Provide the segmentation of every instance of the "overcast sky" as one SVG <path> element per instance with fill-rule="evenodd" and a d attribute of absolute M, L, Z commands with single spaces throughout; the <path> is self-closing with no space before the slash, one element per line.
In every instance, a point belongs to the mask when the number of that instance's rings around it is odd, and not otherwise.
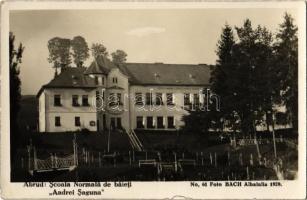
<path fill-rule="evenodd" d="M 128 62 L 160 62 L 169 63 L 192 64 L 204 63 L 209 64 L 215 64 L 216 56 L 215 52 L 216 48 L 216 44 L 220 36 L 222 27 L 227 23 L 232 26 L 241 26 L 245 18 L 249 18 L 255 28 L 259 24 L 265 26 L 275 33 L 279 25 L 283 20 L 283 16 L 286 11 L 296 19 L 297 17 L 295 10 L 279 9 L 265 9 L 208 9 L 156 10 L 96 10 L 26 11 L 13 11 L 10 15 L 10 29 L 16 36 L 16 42 L 22 42 L 25 47 L 21 68 L 22 94 L 36 94 L 41 86 L 47 83 L 53 78 L 54 72 L 53 65 L 47 62 L 48 54 L 47 41 L 54 37 L 72 38 L 79 35 L 84 37 L 89 45 L 93 43 L 103 43 L 107 48 L 110 53 L 118 49 L 124 50 L 128 55 Z M 86 63 L 87 66 L 92 60 L 91 56 Z"/>

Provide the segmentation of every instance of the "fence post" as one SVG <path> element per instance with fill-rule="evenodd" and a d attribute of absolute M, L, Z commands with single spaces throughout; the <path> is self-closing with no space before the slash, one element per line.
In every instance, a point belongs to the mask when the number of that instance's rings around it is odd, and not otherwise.
<path fill-rule="evenodd" d="M 243 160 L 242 153 L 240 153 L 239 156 L 239 161 L 241 166 L 243 166 Z"/>
<path fill-rule="evenodd" d="M 55 152 L 54 156 L 55 162 L 55 168 L 58 168 L 58 160 Z"/>
<path fill-rule="evenodd" d="M 230 166 L 230 152 L 228 150 L 227 154 L 228 162 L 228 166 Z"/>
<path fill-rule="evenodd" d="M 246 170 L 247 176 L 247 180 L 251 179 L 250 178 L 249 171 L 249 167 L 247 165 Z"/>
<path fill-rule="evenodd" d="M 36 149 L 37 148 L 33 147 L 34 153 L 34 170 L 37 170 L 37 154 Z"/>
<path fill-rule="evenodd" d="M 201 152 L 201 163 L 203 167 L 204 163 L 203 160 L 204 162 L 203 157 L 203 152 Z"/>
<path fill-rule="evenodd" d="M 215 155 L 215 166 L 217 166 L 217 156 L 216 151 L 214 155 Z"/>
<path fill-rule="evenodd" d="M 251 152 L 250 157 L 250 165 L 253 166 L 254 165 L 253 156 Z"/>
<path fill-rule="evenodd" d="M 92 151 L 92 164 L 94 164 L 94 153 Z"/>
<path fill-rule="evenodd" d="M 83 163 L 85 163 L 86 159 L 85 150 L 84 146 L 82 149 L 82 155 Z"/>
<path fill-rule="evenodd" d="M 101 167 L 101 152 L 99 151 L 98 157 L 99 167 Z"/>
<path fill-rule="evenodd" d="M 147 152 L 146 150 L 145 152 L 145 159 L 146 161 L 148 157 Z"/>
<path fill-rule="evenodd" d="M 131 156 L 131 151 L 129 149 L 129 161 L 130 167 L 132 163 Z"/>
<path fill-rule="evenodd" d="M 264 166 L 267 167 L 267 161 L 265 156 L 264 159 Z"/>
<path fill-rule="evenodd" d="M 30 172 L 31 168 L 31 146 L 29 145 L 27 146 L 28 156 L 28 169 Z"/>
<path fill-rule="evenodd" d="M 133 152 L 133 162 L 135 162 L 135 151 L 133 150 L 132 154 Z"/>
<path fill-rule="evenodd" d="M 185 157 L 184 151 L 182 154 L 182 159 L 186 158 Z"/>
<path fill-rule="evenodd" d="M 177 157 L 176 152 L 174 152 L 175 166 L 175 172 L 177 172 L 177 166 L 178 168 L 177 163 Z"/>
<path fill-rule="evenodd" d="M 210 153 L 210 164 L 212 165 L 213 164 L 213 160 L 211 152 Z"/>

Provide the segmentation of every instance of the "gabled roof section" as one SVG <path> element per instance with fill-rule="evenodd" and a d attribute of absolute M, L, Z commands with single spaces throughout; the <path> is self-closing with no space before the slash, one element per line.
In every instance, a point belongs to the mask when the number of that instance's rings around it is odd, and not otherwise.
<path fill-rule="evenodd" d="M 129 76 L 129 80 L 132 85 L 160 85 L 197 86 L 209 85 L 210 73 L 210 66 L 205 64 L 194 65 L 188 64 L 174 64 L 152 63 L 127 63 L 121 66 L 121 70 Z"/>
<path fill-rule="evenodd" d="M 86 68 L 82 67 L 69 67 L 65 69 L 58 75 L 47 84 L 42 86 L 40 90 L 37 95 L 38 96 L 40 95 L 44 88 L 96 88 L 95 80 L 87 75 L 84 75 Z"/>
<path fill-rule="evenodd" d="M 110 71 L 112 68 L 116 68 L 116 67 L 109 59 L 104 56 L 99 56 L 94 59 L 94 60 L 84 73 L 85 74 L 102 74 L 107 75 Z"/>

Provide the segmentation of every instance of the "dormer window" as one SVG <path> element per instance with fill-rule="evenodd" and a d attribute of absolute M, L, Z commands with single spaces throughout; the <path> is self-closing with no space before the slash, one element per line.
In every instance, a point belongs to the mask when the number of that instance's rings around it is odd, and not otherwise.
<path fill-rule="evenodd" d="M 113 83 L 117 83 L 118 82 L 117 77 L 113 77 L 112 81 Z"/>

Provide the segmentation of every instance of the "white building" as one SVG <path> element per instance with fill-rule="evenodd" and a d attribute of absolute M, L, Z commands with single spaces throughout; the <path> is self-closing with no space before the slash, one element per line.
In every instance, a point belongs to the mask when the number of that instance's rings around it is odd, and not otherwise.
<path fill-rule="evenodd" d="M 123 128 L 127 130 L 141 129 L 164 130 L 177 130 L 182 124 L 181 117 L 188 112 L 183 108 L 193 105 L 204 105 L 206 96 L 201 93 L 205 89 L 209 87 L 210 67 L 204 64 L 196 65 L 171 64 L 155 63 L 126 63 L 117 67 L 104 57 L 99 57 L 87 68 L 82 67 L 78 68 L 74 67 L 64 69 L 61 73 L 47 84 L 43 86 L 38 93 L 39 103 L 39 132 L 57 132 L 74 131 L 83 129 L 87 129 L 91 131 L 99 131 L 111 128 Z"/>

